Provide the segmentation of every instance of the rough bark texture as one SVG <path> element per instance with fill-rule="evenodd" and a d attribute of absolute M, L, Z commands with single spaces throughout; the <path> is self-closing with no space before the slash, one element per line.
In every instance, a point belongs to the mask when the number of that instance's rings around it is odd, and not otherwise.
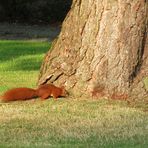
<path fill-rule="evenodd" d="M 110 96 L 116 99 L 116 98 L 125 99 L 131 95 L 134 96 L 136 90 L 135 86 L 137 77 L 140 73 L 144 61 L 143 71 L 144 75 L 148 75 L 146 73 L 148 65 L 148 59 L 147 32 L 147 14 L 148 4 L 147 0 L 73 0 L 73 3 L 69 12 L 63 24 L 61 32 L 57 40 L 55 40 L 50 50 L 45 57 L 44 61 L 41 68 L 38 85 L 39 84 L 50 82 L 60 85 L 64 84 L 68 90 L 72 92 L 76 96 L 88 95 L 95 96 Z M 143 89 L 143 86 L 138 87 L 142 92 L 141 97 L 147 96 L 147 90 Z"/>

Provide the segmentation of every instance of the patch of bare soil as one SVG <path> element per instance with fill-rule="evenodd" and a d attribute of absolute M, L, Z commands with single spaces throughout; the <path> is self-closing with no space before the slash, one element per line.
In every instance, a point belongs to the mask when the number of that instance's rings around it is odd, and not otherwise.
<path fill-rule="evenodd" d="M 13 40 L 36 40 L 47 41 L 51 41 L 59 34 L 60 30 L 60 25 L 30 25 L 22 24 L 18 24 L 12 23 L 14 24 L 4 23 L 0 23 L 0 39 Z"/>

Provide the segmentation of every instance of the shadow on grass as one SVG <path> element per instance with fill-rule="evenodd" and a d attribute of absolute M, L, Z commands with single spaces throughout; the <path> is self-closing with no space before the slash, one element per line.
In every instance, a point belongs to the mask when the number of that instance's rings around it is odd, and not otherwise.
<path fill-rule="evenodd" d="M 42 54 L 46 53 L 49 49 L 50 47 L 50 43 L 48 42 L 37 42 L 21 41 L 0 41 L 0 62 L 11 60 L 20 57 L 18 56 L 31 55 Z"/>
<path fill-rule="evenodd" d="M 43 59 L 44 54 L 48 51 L 50 47 L 50 43 L 48 42 L 39 42 L 21 41 L 0 41 L 0 70 L 7 71 L 25 70 L 37 70 L 40 68 L 41 64 L 41 63 Z"/>

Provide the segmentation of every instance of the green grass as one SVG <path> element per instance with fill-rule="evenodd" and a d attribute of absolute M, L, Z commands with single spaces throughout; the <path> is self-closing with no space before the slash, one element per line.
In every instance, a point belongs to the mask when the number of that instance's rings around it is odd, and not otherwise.
<path fill-rule="evenodd" d="M 37 81 L 40 65 L 41 67 L 41 63 L 45 54 L 48 50 L 50 46 L 50 43 L 46 42 L 41 42 L 21 41 L 11 41 L 7 40 L 9 41 L 0 41 L 0 91 L 2 91 L 12 87 L 21 86 L 35 87 Z"/>
<path fill-rule="evenodd" d="M 41 101 L 39 99 L 27 101 L 6 103 L 0 103 L 0 148 L 6 147 L 15 148 L 40 148 L 44 147 L 65 148 L 69 148 L 73 147 L 80 148 L 86 147 L 87 148 L 147 148 L 148 142 L 148 116 L 147 112 L 144 112 L 142 108 L 129 107 L 126 102 L 106 100 L 89 100 L 82 98 L 80 99 L 67 98 L 63 99 L 60 99 L 56 101 L 52 99 Z M 0 93 L 4 92 L 7 88 L 23 86 L 35 87 L 42 59 L 45 53 L 48 49 L 50 45 L 46 42 L 11 41 L 0 41 Z"/>

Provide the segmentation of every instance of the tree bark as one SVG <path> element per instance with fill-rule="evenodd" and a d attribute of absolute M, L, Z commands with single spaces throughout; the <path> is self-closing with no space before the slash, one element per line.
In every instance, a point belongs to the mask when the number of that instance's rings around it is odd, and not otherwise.
<path fill-rule="evenodd" d="M 142 66 L 143 66 L 142 72 L 144 76 L 148 75 L 148 57 L 147 35 L 148 23 L 147 25 L 148 4 L 147 0 L 77 0 L 73 0 L 73 3 L 69 12 L 64 22 L 63 23 L 61 32 L 58 38 L 53 43 L 52 47 L 46 55 L 41 68 L 39 78 L 38 84 L 49 83 L 54 83 L 58 85 L 65 85 L 68 90 L 75 96 L 81 96 L 83 95 L 97 97 L 108 96 L 116 99 L 125 99 L 131 96 L 137 96 L 137 85 L 141 92 L 139 97 L 147 97 L 147 91 L 142 84 L 140 84 L 136 80 L 140 74 Z"/>

